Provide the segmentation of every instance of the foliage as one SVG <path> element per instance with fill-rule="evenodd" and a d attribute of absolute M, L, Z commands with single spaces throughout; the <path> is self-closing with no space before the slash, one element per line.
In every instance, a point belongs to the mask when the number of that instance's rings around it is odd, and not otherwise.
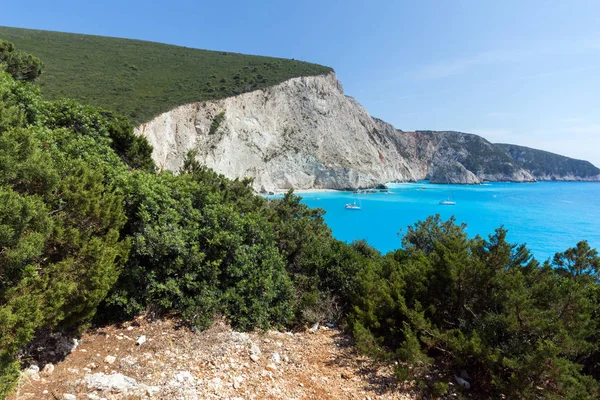
<path fill-rule="evenodd" d="M 574 159 L 556 154 L 526 147 L 508 144 L 497 144 L 494 145 L 501 148 L 509 154 L 516 160 L 526 169 L 532 172 L 535 176 L 570 175 L 581 177 L 594 177 L 600 175 L 600 168 L 596 167 L 588 161 Z"/>
<path fill-rule="evenodd" d="M 74 156 L 68 163 L 55 162 L 53 155 L 60 153 L 60 144 L 52 141 L 51 130 L 27 122 L 39 123 L 41 112 L 34 112 L 34 105 L 42 109 L 46 103 L 35 99 L 36 91 L 23 95 L 31 86 L 11 80 L 6 73 L 0 73 L 0 114 L 6 116 L 0 129 L 0 369 L 0 395 L 4 396 L 14 381 L 17 370 L 14 355 L 42 328 L 65 328 L 83 325 L 91 320 L 99 304 L 117 280 L 121 268 L 127 257 L 129 242 L 120 238 L 120 231 L 125 222 L 121 198 L 104 185 L 103 169 L 93 168 Z M 28 99 L 27 107 L 19 107 L 22 99 Z"/>
<path fill-rule="evenodd" d="M 213 120 L 210 127 L 209 131 L 209 135 L 214 135 L 217 131 L 223 121 L 224 121 L 225 117 L 225 112 L 220 112 L 222 113 L 217 114 Z"/>
<path fill-rule="evenodd" d="M 501 394 L 509 398 L 596 398 L 600 392 L 598 384 L 591 376 L 582 374 L 582 365 L 597 350 L 598 304 L 598 268 L 600 260 L 585 242 L 556 256 L 553 266 L 548 263 L 541 265 L 531 257 L 525 247 L 506 243 L 506 231 L 500 227 L 487 241 L 480 238 L 468 239 L 463 226 L 455 225 L 453 219 L 443 222 L 437 217 L 431 217 L 410 228 L 403 240 L 405 249 L 389 255 L 379 269 L 363 272 L 360 292 L 350 319 L 356 336 L 363 349 L 387 358 L 394 358 L 401 362 L 399 372 L 404 377 L 411 375 L 419 377 L 435 363 L 451 377 L 465 370 L 472 379 L 474 396 L 497 396 Z"/>
<path fill-rule="evenodd" d="M 32 55 L 15 49 L 14 45 L 11 43 L 0 39 L 0 68 L 9 73 L 14 79 L 32 81 L 36 80 L 40 75 L 44 66 L 43 62 L 38 58 Z"/>
<path fill-rule="evenodd" d="M 4 27 L 0 27 L 0 38 L 14 42 L 19 48 L 37 55 L 46 63 L 45 73 L 38 79 L 44 95 L 51 99 L 67 97 L 122 114 L 135 124 L 145 122 L 160 114 L 182 104 L 222 98 L 275 85 L 293 77 L 325 74 L 331 72 L 330 68 L 300 61 L 213 51 L 201 50 L 143 41 Z"/>
<path fill-rule="evenodd" d="M 114 293 L 108 301 L 108 311 L 117 309 L 128 314 L 137 313 L 149 306 L 164 310 L 175 310 L 197 327 L 206 327 L 217 314 L 226 316 L 235 327 L 246 329 L 257 326 L 262 327 L 285 324 L 289 319 L 289 304 L 292 294 L 292 287 L 276 245 L 271 227 L 263 215 L 265 201 L 254 196 L 247 182 L 231 181 L 189 160 L 186 173 L 176 176 L 169 173 L 154 174 L 134 173 L 125 184 L 127 207 L 130 213 L 130 223 L 127 228 L 133 239 L 133 246 L 130 261 Z"/>

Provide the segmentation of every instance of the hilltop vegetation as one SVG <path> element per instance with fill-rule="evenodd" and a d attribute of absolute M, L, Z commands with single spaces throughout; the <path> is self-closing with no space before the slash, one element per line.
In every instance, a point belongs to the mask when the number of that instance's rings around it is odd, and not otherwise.
<path fill-rule="evenodd" d="M 531 257 L 526 247 L 508 243 L 502 227 L 487 238 L 468 238 L 465 226 L 432 217 L 409 228 L 403 239 L 403 248 L 383 255 L 364 242 L 348 244 L 333 239 L 320 209 L 309 209 L 291 192 L 272 202 L 253 193 L 249 180 L 232 181 L 197 163 L 191 153 L 179 175 L 154 171 L 147 141 L 133 135 L 132 127 L 122 116 L 70 100 L 47 101 L 33 84 L 21 79 L 4 64 L 0 66 L 0 398 L 12 390 L 19 377 L 20 352 L 35 336 L 48 331 L 80 331 L 90 324 L 130 317 L 145 310 L 177 313 L 191 327 L 205 328 L 216 316 L 225 316 L 236 329 L 306 326 L 316 322 L 338 321 L 352 332 L 360 349 L 395 367 L 399 380 L 415 380 L 427 395 L 442 396 L 459 374 L 464 380 L 456 395 L 463 398 L 592 399 L 600 396 L 600 256 L 583 241 L 542 264 Z"/>
<path fill-rule="evenodd" d="M 271 86 L 294 77 L 324 74 L 331 72 L 331 68 L 294 60 L 215 51 L 202 50 L 144 41 L 55 32 L 4 27 L 0 27 L 0 38 L 14 43 L 19 49 L 33 54 L 45 61 L 46 67 L 38 82 L 45 97 L 49 99 L 70 98 L 122 114 L 135 124 L 148 121 L 157 115 L 180 105 L 198 101 L 217 99 Z"/>
<path fill-rule="evenodd" d="M 540 179 L 559 179 L 564 176 L 572 176 L 580 178 L 591 178 L 600 176 L 600 168 L 596 167 L 588 161 L 574 159 L 549 152 L 511 144 L 495 144 L 495 146 L 504 150 L 520 164 L 534 175 Z"/>

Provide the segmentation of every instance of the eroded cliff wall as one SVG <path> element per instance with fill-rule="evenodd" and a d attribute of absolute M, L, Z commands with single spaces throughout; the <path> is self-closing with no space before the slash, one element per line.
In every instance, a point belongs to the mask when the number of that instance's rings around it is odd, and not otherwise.
<path fill-rule="evenodd" d="M 373 117 L 354 99 L 345 95 L 334 73 L 326 75 L 294 78 L 272 87 L 220 100 L 188 104 L 175 108 L 136 128 L 136 133 L 147 137 L 154 148 L 153 157 L 159 168 L 176 171 L 180 169 L 189 150 L 195 150 L 199 161 L 230 178 L 254 177 L 254 188 L 259 191 L 320 188 L 345 189 L 374 186 L 391 181 L 414 181 L 424 179 L 444 183 L 479 183 L 483 181 L 533 181 L 536 177 L 523 168 L 508 152 L 478 136 L 459 132 L 434 132 L 428 131 L 404 132 L 383 121 Z"/>

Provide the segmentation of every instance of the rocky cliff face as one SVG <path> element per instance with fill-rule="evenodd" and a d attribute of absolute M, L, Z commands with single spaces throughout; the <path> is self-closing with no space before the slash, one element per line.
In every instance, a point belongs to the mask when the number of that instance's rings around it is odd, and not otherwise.
<path fill-rule="evenodd" d="M 357 101 L 345 95 L 334 73 L 326 75 L 295 78 L 269 88 L 215 101 L 187 104 L 160 115 L 153 120 L 138 127 L 135 133 L 145 136 L 154 147 L 153 158 L 160 169 L 179 170 L 189 150 L 195 150 L 199 161 L 230 178 L 252 177 L 257 191 L 322 188 L 335 189 L 346 189 L 375 186 L 386 182 L 428 179 L 434 182 L 475 184 L 484 181 L 532 181 L 536 178 L 504 150 L 478 136 L 459 132 L 404 132 L 381 120 L 371 117 Z"/>
<path fill-rule="evenodd" d="M 526 169 L 528 169 L 537 180 L 587 181 L 600 182 L 600 169 L 596 167 L 588 161 L 574 159 L 548 152 L 527 147 L 508 144 L 496 144 L 496 146 L 502 149 Z"/>

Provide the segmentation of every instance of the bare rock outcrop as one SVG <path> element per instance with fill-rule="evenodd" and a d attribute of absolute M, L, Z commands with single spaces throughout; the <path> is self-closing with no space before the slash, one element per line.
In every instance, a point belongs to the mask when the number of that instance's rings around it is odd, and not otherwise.
<path fill-rule="evenodd" d="M 294 78 L 272 87 L 218 100 L 184 105 L 162 114 L 151 121 L 136 128 L 136 134 L 145 136 L 154 148 L 153 157 L 159 169 L 178 171 L 182 166 L 188 152 L 194 150 L 198 161 L 230 178 L 250 177 L 254 179 L 254 186 L 257 191 L 322 188 L 341 189 L 372 187 L 392 181 L 412 181 L 429 179 L 433 182 L 474 184 L 486 181 L 535 181 L 536 177 L 526 169 L 505 149 L 476 135 L 458 132 L 438 132 L 428 131 L 404 132 L 381 120 L 373 117 L 354 99 L 345 95 L 340 83 L 333 72 L 327 75 Z"/>

